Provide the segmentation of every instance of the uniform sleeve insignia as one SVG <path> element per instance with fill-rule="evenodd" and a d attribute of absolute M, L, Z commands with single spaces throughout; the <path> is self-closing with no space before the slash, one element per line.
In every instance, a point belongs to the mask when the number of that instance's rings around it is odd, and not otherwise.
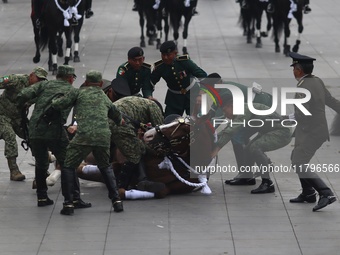
<path fill-rule="evenodd" d="M 125 74 L 125 69 L 122 67 L 120 67 L 118 73 L 121 77 L 122 76 Z"/>
<path fill-rule="evenodd" d="M 181 61 L 184 60 L 189 60 L 190 58 L 188 54 L 184 54 L 186 55 L 181 55 L 176 57 L 176 59 Z"/>
<path fill-rule="evenodd" d="M 155 69 L 161 65 L 163 64 L 163 60 L 160 60 L 154 63 L 154 65 Z"/>
<path fill-rule="evenodd" d="M 152 65 L 145 62 L 141 65 L 149 69 L 151 69 L 151 67 Z"/>

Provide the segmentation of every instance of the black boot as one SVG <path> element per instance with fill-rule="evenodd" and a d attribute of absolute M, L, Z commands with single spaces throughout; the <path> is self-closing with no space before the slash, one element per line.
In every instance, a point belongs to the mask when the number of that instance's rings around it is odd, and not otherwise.
<path fill-rule="evenodd" d="M 101 174 L 102 173 L 106 186 L 108 190 L 108 195 L 111 200 L 112 200 L 112 204 L 115 212 L 119 212 L 123 211 L 123 203 L 120 198 L 116 182 L 116 179 L 112 168 L 108 167 L 107 168 L 101 169 L 100 170 Z"/>
<path fill-rule="evenodd" d="M 47 190 L 48 190 L 46 182 L 46 170 L 42 168 L 40 168 L 36 166 L 35 169 L 36 183 L 37 205 L 38 207 L 49 206 L 47 205 L 52 205 L 54 204 L 53 200 L 49 199 L 47 195 Z"/>
<path fill-rule="evenodd" d="M 119 180 L 118 182 L 119 188 L 123 188 L 126 190 L 128 190 L 132 178 L 135 173 L 137 173 L 137 169 L 138 165 L 131 162 L 125 162 L 122 166 L 121 171 L 119 176 Z"/>
<path fill-rule="evenodd" d="M 65 215 L 73 215 L 74 211 L 73 198 L 74 190 L 75 170 L 76 169 L 65 167 L 64 167 L 61 172 L 61 181 L 62 193 L 64 197 L 63 209 L 60 212 L 60 214 Z"/>
<path fill-rule="evenodd" d="M 87 202 L 84 202 L 80 197 L 80 189 L 79 180 L 77 176 L 75 175 L 74 185 L 73 202 L 74 209 L 84 208 L 88 208 L 92 206 L 92 204 Z"/>
<path fill-rule="evenodd" d="M 138 180 L 137 189 L 142 191 L 146 191 L 154 193 L 156 193 L 160 192 L 166 188 L 165 184 L 160 182 L 156 182 L 150 181 L 148 180 L 145 171 L 145 166 L 143 158 L 142 158 L 139 163 L 138 166 L 138 175 L 139 173 Z"/>
<path fill-rule="evenodd" d="M 273 182 L 269 179 L 264 179 L 266 178 L 262 179 L 262 182 L 259 187 L 253 190 L 251 190 L 251 194 L 258 194 L 271 193 L 275 192 L 275 188 Z"/>

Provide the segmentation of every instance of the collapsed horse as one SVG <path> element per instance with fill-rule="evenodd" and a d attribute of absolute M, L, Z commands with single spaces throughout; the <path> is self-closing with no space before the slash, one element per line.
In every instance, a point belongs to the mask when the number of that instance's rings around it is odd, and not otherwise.
<path fill-rule="evenodd" d="M 84 17 L 85 4 L 84 0 L 70 0 L 72 1 L 57 0 L 53 1 L 46 1 L 42 15 L 44 26 L 39 31 L 34 27 L 35 37 L 35 41 L 37 44 L 36 35 L 40 35 L 39 46 L 39 50 L 44 50 L 48 44 L 48 47 L 50 56 L 49 59 L 49 70 L 55 75 L 58 67 L 57 60 L 57 55 L 62 56 L 62 51 L 61 34 L 64 33 L 66 38 L 66 48 L 64 64 L 68 64 L 71 58 L 72 32 L 74 33 L 74 38 L 75 44 L 73 62 L 80 62 L 79 53 L 79 49 L 80 33 Z M 37 49 L 36 55 L 40 58 L 40 54 Z M 33 58 L 34 62 L 38 61 L 38 58 Z M 57 36 L 59 32 L 60 37 Z"/>

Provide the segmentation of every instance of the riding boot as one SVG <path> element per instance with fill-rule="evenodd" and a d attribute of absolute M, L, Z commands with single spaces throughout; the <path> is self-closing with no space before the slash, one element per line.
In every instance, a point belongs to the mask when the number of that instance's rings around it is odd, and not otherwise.
<path fill-rule="evenodd" d="M 138 166 L 138 180 L 137 189 L 142 191 L 146 191 L 154 193 L 157 193 L 165 189 L 166 187 L 164 183 L 158 182 L 149 181 L 147 178 L 145 171 L 145 164 L 143 158 L 142 158 L 139 163 Z"/>
<path fill-rule="evenodd" d="M 23 181 L 25 179 L 25 175 L 23 175 L 20 171 L 16 162 L 16 157 L 8 157 L 7 160 L 8 166 L 10 170 L 10 180 L 15 181 Z"/>
<path fill-rule="evenodd" d="M 122 166 L 121 171 L 119 176 L 119 180 L 118 182 L 119 188 L 123 188 L 127 190 L 129 186 L 131 180 L 135 172 L 136 172 L 137 164 L 135 164 L 131 162 L 125 162 Z"/>
<path fill-rule="evenodd" d="M 73 196 L 75 188 L 74 186 L 75 182 L 75 169 L 66 167 L 64 167 L 61 172 L 61 180 L 62 194 L 64 197 L 63 209 L 60 212 L 61 214 L 66 215 L 71 215 L 74 213 Z"/>
<path fill-rule="evenodd" d="M 116 183 L 116 179 L 112 168 L 109 167 L 105 168 L 99 169 L 103 177 L 105 183 L 108 190 L 108 195 L 112 202 L 113 207 L 115 212 L 119 212 L 123 211 L 123 203 L 119 195 L 118 188 Z"/>
<path fill-rule="evenodd" d="M 73 201 L 74 209 L 83 208 L 88 208 L 92 206 L 92 204 L 90 203 L 85 202 L 81 199 L 80 194 L 80 187 L 79 180 L 77 176 L 78 175 L 74 175 L 74 186 Z"/>
<path fill-rule="evenodd" d="M 38 207 L 42 207 L 55 204 L 54 203 L 53 200 L 49 199 L 47 195 L 47 190 L 48 190 L 46 182 L 46 169 L 39 168 L 38 169 L 36 165 L 35 170 L 35 179 L 36 183 L 37 205 Z"/>

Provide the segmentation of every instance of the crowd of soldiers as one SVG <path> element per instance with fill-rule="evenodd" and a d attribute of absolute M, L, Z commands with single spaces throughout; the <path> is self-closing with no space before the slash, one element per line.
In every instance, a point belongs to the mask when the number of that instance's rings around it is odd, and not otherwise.
<path fill-rule="evenodd" d="M 149 123 L 153 126 L 162 124 L 165 116 L 192 114 L 199 118 L 199 113 L 191 111 L 200 103 L 200 88 L 210 89 L 213 85 L 227 83 L 237 86 L 245 96 L 245 115 L 234 115 L 232 93 L 227 89 L 219 89 L 221 103 L 212 107 L 208 114 L 212 119 L 219 111 L 226 118 L 240 122 L 247 121 L 252 118 L 261 119 L 267 118 L 282 119 L 280 115 L 275 112 L 267 116 L 257 116 L 250 111 L 247 105 L 247 86 L 222 80 L 220 75 L 215 73 L 209 75 L 186 55 L 178 55 L 176 44 L 172 40 L 161 44 L 160 50 L 162 59 L 151 65 L 144 62 L 144 51 L 138 47 L 131 48 L 128 52 L 128 60 L 118 67 L 116 78 L 110 84 L 108 89 L 103 86 L 102 74 L 98 71 L 92 70 L 87 73 L 85 83 L 78 89 L 71 87 L 76 77 L 74 67 L 66 65 L 58 66 L 56 80 L 47 81 L 47 71 L 40 67 L 35 68 L 30 75 L 8 75 L 0 78 L 0 88 L 4 90 L 0 98 L 0 138 L 5 140 L 5 153 L 10 171 L 10 180 L 21 181 L 26 178 L 20 171 L 16 163 L 18 152 L 16 134 L 27 141 L 35 159 L 35 172 L 38 207 L 47 206 L 55 203 L 48 197 L 46 180 L 49 163 L 49 150 L 53 153 L 61 167 L 61 183 L 64 202 L 61 215 L 73 215 L 74 209 L 91 207 L 91 203 L 84 202 L 80 197 L 79 182 L 75 170 L 91 152 L 94 157 L 106 187 L 115 212 L 123 212 L 123 204 L 118 188 L 129 189 L 129 183 L 133 175 L 138 175 L 138 189 L 142 192 L 156 193 L 165 186 L 148 180 L 143 166 L 144 144 L 138 137 L 136 126 Z M 312 74 L 315 59 L 295 53 L 291 53 L 294 76 L 298 81 L 297 86 L 308 90 L 311 94 L 311 100 L 304 105 L 312 115 L 306 117 L 298 107 L 289 118 L 297 122 L 295 130 L 295 144 L 291 158 L 291 162 L 299 176 L 303 192 L 296 198 L 289 200 L 293 203 L 316 203 L 316 191 L 321 197 L 312 211 L 316 211 L 334 202 L 336 198 L 331 190 L 316 174 L 309 171 L 306 167 L 316 151 L 329 137 L 325 112 L 325 104 L 340 114 L 340 102 L 331 96 L 321 79 Z M 223 146 L 232 140 L 235 156 L 240 173 L 234 178 L 224 182 L 231 185 L 254 185 L 256 181 L 252 173 L 242 171 L 245 166 L 258 165 L 263 180 L 259 187 L 251 191 L 252 194 L 272 193 L 276 190 L 268 172 L 260 169 L 273 165 L 266 152 L 279 149 L 290 143 L 292 136 L 291 129 L 278 123 L 274 125 L 265 125 L 255 128 L 248 126 L 227 126 L 218 134 L 215 149 L 210 156 L 215 157 Z M 120 150 L 125 159 L 119 180 L 117 180 L 110 164 L 112 157 L 110 149 L 113 143 Z M 271 95 L 255 88 L 253 95 L 253 106 L 258 110 L 268 110 L 272 103 Z M 161 105 L 153 96 L 153 92 L 162 77 L 168 86 L 164 113 Z M 73 123 L 67 130 L 75 135 L 70 141 L 64 125 L 72 108 L 74 114 Z M 29 122 L 24 114 L 33 103 L 35 107 Z M 136 192 L 132 195 L 126 192 L 124 198 L 136 198 Z M 144 194 L 140 197 L 155 197 Z M 303 96 L 297 92 L 296 98 Z"/>

